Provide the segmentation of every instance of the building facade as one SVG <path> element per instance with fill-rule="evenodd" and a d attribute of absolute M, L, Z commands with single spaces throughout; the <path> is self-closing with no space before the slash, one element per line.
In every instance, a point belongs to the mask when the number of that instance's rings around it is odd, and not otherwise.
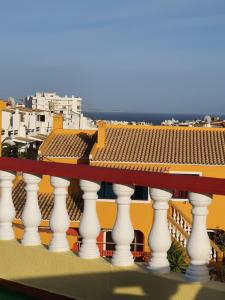
<path fill-rule="evenodd" d="M 92 120 L 84 116 L 82 112 L 82 98 L 73 95 L 70 97 L 66 96 L 62 97 L 54 93 L 47 93 L 43 92 L 43 93 L 38 92 L 34 95 L 25 97 L 25 106 L 32 109 L 44 111 L 63 115 L 63 128 L 80 128 L 84 129 L 93 128 L 94 124 Z"/>
<path fill-rule="evenodd" d="M 225 129 L 219 128 L 195 128 L 131 125 L 113 125 L 100 122 L 97 130 L 73 130 L 58 128 L 52 131 L 39 150 L 39 160 L 77 164 L 86 164 L 106 168 L 113 168 L 151 172 L 182 174 L 188 177 L 192 175 L 197 176 L 225 178 L 225 158 L 223 145 L 225 141 Z M 153 222 L 153 211 L 149 188 L 135 185 L 134 194 L 132 195 L 131 214 L 132 224 L 135 231 L 135 239 L 132 245 L 134 251 L 148 252 L 148 234 Z M 104 253 L 113 250 L 113 244 L 111 233 L 114 223 L 114 217 L 116 213 L 115 195 L 111 183 L 102 182 L 98 194 L 97 211 L 101 225 L 101 234 L 98 239 L 100 250 Z M 187 191 L 174 190 L 170 204 L 168 219 L 171 235 L 181 241 L 185 245 L 192 225 L 191 216 L 191 206 L 188 199 Z M 77 180 L 72 180 L 69 189 L 70 196 L 67 200 L 71 222 L 71 227 L 76 231 L 76 238 L 71 239 L 73 244 L 77 242 L 79 222 L 83 211 L 82 195 Z M 208 231 L 225 230 L 224 212 L 225 208 L 224 196 L 214 195 L 207 223 Z M 43 176 L 40 186 L 40 198 L 43 204 L 42 213 L 48 221 L 50 214 L 49 208 L 52 204 L 52 195 L 53 189 L 51 185 L 49 176 Z M 17 198 L 19 208 L 23 200 L 18 198 Z M 215 251 L 219 252 L 218 247 L 214 246 Z M 18 208 L 18 218 L 21 212 Z"/>

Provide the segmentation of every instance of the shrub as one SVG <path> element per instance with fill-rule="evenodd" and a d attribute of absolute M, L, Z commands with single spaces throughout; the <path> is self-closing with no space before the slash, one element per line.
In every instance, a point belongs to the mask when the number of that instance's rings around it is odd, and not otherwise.
<path fill-rule="evenodd" d="M 168 258 L 170 265 L 170 267 L 171 271 L 175 272 L 179 272 L 187 268 L 187 260 L 185 251 L 181 245 L 176 241 L 174 240 L 172 243 L 170 248 L 168 252 Z"/>
<path fill-rule="evenodd" d="M 225 251 L 225 231 L 221 230 L 217 230 L 214 234 L 213 232 L 212 239 L 224 253 Z"/>

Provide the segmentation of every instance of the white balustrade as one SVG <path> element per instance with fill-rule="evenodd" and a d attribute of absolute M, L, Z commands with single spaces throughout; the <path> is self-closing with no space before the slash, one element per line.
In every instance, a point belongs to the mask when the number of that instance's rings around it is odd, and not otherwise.
<path fill-rule="evenodd" d="M 24 226 L 24 234 L 21 243 L 26 246 L 33 246 L 41 244 L 41 242 L 40 237 L 38 231 L 38 227 L 41 221 L 41 212 L 38 203 L 38 184 L 39 184 L 41 180 L 41 176 L 24 173 L 23 176 L 24 181 L 26 185 L 25 184 L 26 196 L 26 201 L 24 209 L 22 215 L 22 219 Z"/>
<path fill-rule="evenodd" d="M 96 243 L 96 239 L 100 232 L 100 227 L 98 218 L 96 210 L 96 201 L 98 197 L 97 193 L 101 187 L 100 183 L 86 180 L 80 180 L 80 186 L 83 192 L 84 192 L 83 196 L 84 202 L 84 209 L 82 217 L 80 223 L 79 231 L 82 238 L 82 244 L 79 253 L 79 257 L 87 259 L 94 259 L 100 256 L 98 247 Z"/>
<path fill-rule="evenodd" d="M 170 233 L 168 228 L 167 213 L 168 207 L 168 202 L 172 196 L 172 192 L 168 190 L 159 189 L 155 188 L 151 188 L 150 193 L 151 199 L 153 200 L 154 216 L 153 223 L 151 231 L 149 235 L 149 246 L 152 252 L 152 255 L 148 265 L 148 269 L 153 272 L 160 273 L 166 273 L 170 272 L 169 263 L 167 257 L 167 252 L 171 245 L 171 238 Z"/>
<path fill-rule="evenodd" d="M 68 241 L 66 236 L 66 232 L 69 228 L 70 222 L 69 216 L 67 211 L 66 202 L 67 192 L 70 181 L 68 179 L 57 177 L 51 177 L 51 183 L 54 189 L 54 205 L 50 219 L 50 227 L 53 233 L 52 239 L 49 248 L 50 251 L 56 252 L 60 252 L 69 251 L 69 246 Z"/>
<path fill-rule="evenodd" d="M 0 186 L 1 190 L 0 203 L 0 240 L 11 240 L 15 238 L 14 230 L 13 230 L 12 226 L 12 222 L 15 217 L 16 211 L 15 213 L 15 209 L 12 198 L 12 191 L 13 181 L 15 178 L 15 174 L 12 172 L 4 171 L 0 171 Z"/>
<path fill-rule="evenodd" d="M 212 199 L 211 195 L 207 195 L 196 193 L 189 193 L 189 198 L 192 205 L 192 209 L 193 221 L 191 233 L 187 245 L 187 251 L 190 258 L 190 264 L 187 270 L 186 277 L 188 281 L 193 282 L 197 281 L 202 282 L 209 280 L 209 272 L 206 264 L 208 263 L 210 255 L 211 247 L 209 239 L 207 232 L 206 219 L 208 212 L 208 207 L 211 203 Z"/>
<path fill-rule="evenodd" d="M 112 259 L 112 264 L 118 266 L 128 266 L 133 264 L 134 260 L 132 254 L 130 250 L 130 245 L 134 238 L 134 231 L 131 220 L 130 215 L 130 211 L 131 197 L 134 192 L 134 187 L 126 185 L 114 184 L 113 186 L 113 190 L 117 197 L 116 201 L 117 205 L 117 214 L 115 223 L 112 232 L 112 239 L 116 244 Z"/>

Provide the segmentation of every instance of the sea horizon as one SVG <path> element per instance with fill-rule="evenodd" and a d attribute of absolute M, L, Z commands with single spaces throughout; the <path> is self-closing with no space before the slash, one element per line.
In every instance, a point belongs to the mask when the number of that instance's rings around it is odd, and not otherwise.
<path fill-rule="evenodd" d="M 169 120 L 173 118 L 176 120 L 180 121 L 184 121 L 189 120 L 189 121 L 196 120 L 203 120 L 204 118 L 207 114 L 196 113 L 146 113 L 136 112 L 138 113 L 132 112 L 96 112 L 84 111 L 85 116 L 86 116 L 94 120 L 120 121 L 135 122 L 144 122 L 151 123 L 154 125 L 159 125 L 165 120 Z M 225 119 L 225 115 L 221 114 L 208 114 L 208 115 L 212 116 L 217 117 L 224 120 Z"/>

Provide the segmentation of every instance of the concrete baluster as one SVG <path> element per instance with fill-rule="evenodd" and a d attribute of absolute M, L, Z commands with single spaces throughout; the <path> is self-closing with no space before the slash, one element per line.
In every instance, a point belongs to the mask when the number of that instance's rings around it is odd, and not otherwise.
<path fill-rule="evenodd" d="M 16 212 L 15 211 L 14 205 L 12 199 L 12 193 L 13 181 L 15 178 L 15 174 L 12 172 L 4 171 L 0 171 L 0 186 L 1 190 L 0 203 L 0 240 L 11 240 L 15 238 L 14 230 L 13 230 L 12 226 L 12 222 L 15 217 Z"/>
<path fill-rule="evenodd" d="M 167 212 L 168 208 L 168 202 L 172 196 L 172 192 L 168 190 L 159 189 L 155 188 L 151 188 L 150 193 L 151 199 L 153 200 L 154 218 L 152 227 L 151 231 L 149 235 L 149 246 L 151 250 L 152 255 L 148 265 L 148 269 L 152 272 L 159 273 L 166 273 L 170 272 L 170 268 L 169 263 L 167 257 L 167 252 L 171 245 L 171 238 L 170 233 L 168 229 Z"/>
<path fill-rule="evenodd" d="M 187 270 L 186 277 L 187 281 L 193 282 L 197 281 L 200 282 L 204 282 L 209 280 L 209 272 L 207 266 L 209 260 L 211 248 L 209 238 L 207 233 L 206 218 L 208 211 L 208 207 L 211 203 L 212 199 L 211 195 L 207 195 L 196 193 L 191 192 L 189 195 L 190 202 L 192 205 L 192 211 L 193 221 L 192 228 L 189 239 L 187 243 L 187 251 L 190 258 L 190 264 Z"/>
<path fill-rule="evenodd" d="M 23 176 L 24 181 L 26 185 L 25 187 L 26 193 L 26 201 L 24 209 L 22 215 L 22 219 L 24 226 L 24 234 L 21 243 L 26 246 L 33 246 L 41 244 L 40 236 L 39 235 L 38 231 L 38 227 L 41 221 L 41 212 L 38 203 L 38 184 L 39 184 L 41 180 L 41 176 L 24 173 Z"/>
<path fill-rule="evenodd" d="M 94 259 L 100 256 L 98 247 L 96 243 L 97 241 L 96 239 L 100 232 L 100 226 L 96 210 L 96 201 L 98 198 L 97 192 L 98 192 L 101 186 L 100 183 L 86 180 L 80 180 L 80 186 L 83 192 L 84 192 L 83 196 L 84 202 L 84 211 L 80 223 L 79 231 L 82 238 L 82 244 L 79 253 L 79 257 L 87 259 Z"/>
<path fill-rule="evenodd" d="M 67 238 L 66 233 L 70 225 L 70 221 L 69 216 L 67 211 L 66 202 L 67 192 L 70 181 L 67 179 L 53 176 L 51 179 L 51 183 L 54 189 L 54 205 L 50 219 L 50 227 L 53 232 L 53 236 L 49 248 L 49 250 L 53 252 L 62 252 L 69 251 L 69 246 Z"/>
<path fill-rule="evenodd" d="M 118 266 L 128 266 L 133 264 L 134 262 L 132 254 L 130 250 L 130 245 L 134 238 L 134 231 L 131 220 L 130 215 L 130 211 L 131 197 L 134 192 L 134 187 L 130 186 L 118 184 L 113 184 L 113 191 L 117 197 L 116 201 L 117 205 L 117 214 L 115 223 L 112 232 L 112 239 L 116 244 L 112 259 L 112 264 Z"/>

